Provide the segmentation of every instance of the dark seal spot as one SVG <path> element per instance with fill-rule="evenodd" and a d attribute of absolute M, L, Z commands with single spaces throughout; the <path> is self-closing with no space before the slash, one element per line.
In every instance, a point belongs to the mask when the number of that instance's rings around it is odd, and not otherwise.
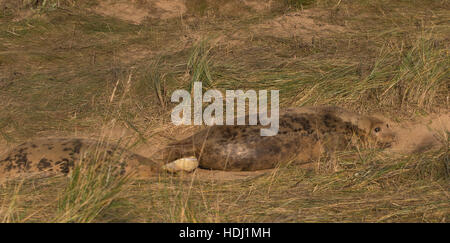
<path fill-rule="evenodd" d="M 38 171 L 42 171 L 48 169 L 50 166 L 51 168 L 51 161 L 47 160 L 49 159 L 44 158 L 42 159 L 38 162 L 37 167 L 40 170 Z"/>
<path fill-rule="evenodd" d="M 62 160 L 55 162 L 55 165 L 59 165 L 60 171 L 60 172 L 65 174 L 69 173 L 71 167 L 72 169 L 74 165 L 74 161 L 72 160 L 66 159 L 68 158 L 63 158 Z"/>

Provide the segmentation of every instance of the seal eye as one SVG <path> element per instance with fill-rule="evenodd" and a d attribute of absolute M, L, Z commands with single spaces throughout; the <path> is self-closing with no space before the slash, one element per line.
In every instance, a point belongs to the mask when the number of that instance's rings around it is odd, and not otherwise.
<path fill-rule="evenodd" d="M 379 127 L 377 127 L 373 130 L 377 133 L 381 131 L 381 128 Z"/>

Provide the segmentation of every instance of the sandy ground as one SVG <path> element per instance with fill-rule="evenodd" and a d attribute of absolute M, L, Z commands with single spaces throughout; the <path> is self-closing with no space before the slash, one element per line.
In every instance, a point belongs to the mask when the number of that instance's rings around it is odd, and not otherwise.
<path fill-rule="evenodd" d="M 269 21 L 254 26 L 250 29 L 257 35 L 287 38 L 297 38 L 302 40 L 311 45 L 315 38 L 325 38 L 332 35 L 349 30 L 342 26 L 326 23 L 319 20 L 320 16 L 324 16 L 328 14 L 328 12 L 315 9 L 310 9 L 286 14 Z"/>
<path fill-rule="evenodd" d="M 147 18 L 164 19 L 179 17 L 185 13 L 187 9 L 184 0 L 151 0 L 139 1 L 131 0 L 133 1 L 126 0 L 128 1 L 101 1 L 99 5 L 93 8 L 92 10 L 97 13 L 103 15 L 117 18 L 137 24 L 139 24 Z"/>
<path fill-rule="evenodd" d="M 448 111 L 447 113 L 435 114 L 423 117 L 413 122 L 408 122 L 394 125 L 393 129 L 397 136 L 397 143 L 390 149 L 387 151 L 397 153 L 411 153 L 420 152 L 440 146 L 447 146 L 445 143 L 447 134 L 450 130 L 450 114 Z"/>

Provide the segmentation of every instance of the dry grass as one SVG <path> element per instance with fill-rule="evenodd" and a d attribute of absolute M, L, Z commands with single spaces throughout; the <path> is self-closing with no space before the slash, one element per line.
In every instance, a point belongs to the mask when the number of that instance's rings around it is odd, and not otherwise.
<path fill-rule="evenodd" d="M 114 162 L 120 160 L 120 155 L 116 155 L 111 157 L 107 157 L 106 152 L 96 149 L 95 153 L 85 155 L 71 173 L 67 185 L 58 200 L 58 206 L 55 217 L 54 222 L 92 222 L 105 211 L 111 208 L 116 207 L 121 198 L 121 192 L 126 190 L 126 185 L 129 184 L 130 175 L 120 175 L 120 168 L 114 166 Z"/>
<path fill-rule="evenodd" d="M 179 137 L 182 128 L 165 129 L 156 136 L 156 132 L 169 126 L 170 111 L 174 104 L 168 102 L 170 93 L 176 89 L 188 89 L 194 81 L 203 81 L 205 87 L 223 89 L 280 89 L 281 107 L 311 104 L 333 104 L 364 112 L 380 112 L 396 121 L 411 120 L 421 115 L 449 109 L 449 25 L 450 7 L 446 1 L 341 1 L 335 0 L 299 1 L 276 1 L 270 10 L 255 11 L 249 6 L 232 7 L 233 0 L 223 4 L 216 0 L 189 1 L 187 16 L 162 21 L 150 19 L 138 25 L 110 17 L 97 15 L 88 10 L 96 1 L 49 1 L 34 5 L 32 1 L 0 1 L 0 24 L 0 132 L 2 144 L 14 144 L 32 137 L 52 135 L 92 135 L 111 123 L 131 130 L 139 139 L 127 142 L 148 146 L 145 142 L 157 140 L 165 141 Z M 205 176 L 206 171 L 198 171 L 191 175 L 168 175 L 135 181 L 120 177 L 113 180 L 106 166 L 96 167 L 105 163 L 100 153 L 86 157 L 83 166 L 77 168 L 70 178 L 47 178 L 11 183 L 0 187 L 0 219 L 4 222 L 289 222 L 448 222 L 450 213 L 449 198 L 449 150 L 448 134 L 444 132 L 442 138 L 444 146 L 440 149 L 413 154 L 394 155 L 368 149 L 337 154 L 333 159 L 325 158 L 316 162 L 315 170 L 307 170 L 293 164 L 247 177 L 226 180 Z M 342 27 L 346 31 L 333 33 L 327 38 L 318 37 L 309 42 L 297 37 L 288 38 L 269 36 L 252 31 L 254 26 L 292 12 L 309 8 L 315 10 L 314 20 Z"/>

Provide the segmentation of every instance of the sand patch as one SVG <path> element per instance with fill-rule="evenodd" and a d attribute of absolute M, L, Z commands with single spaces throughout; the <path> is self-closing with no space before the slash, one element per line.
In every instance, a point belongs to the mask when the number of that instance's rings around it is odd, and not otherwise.
<path fill-rule="evenodd" d="M 316 19 L 319 17 L 327 14 L 327 12 L 313 9 L 309 9 L 307 10 L 286 14 L 264 23 L 262 23 L 252 27 L 251 29 L 255 34 L 259 35 L 276 37 L 287 38 L 291 38 L 296 37 L 308 43 L 312 42 L 313 38 L 322 38 L 334 35 L 334 34 L 346 31 L 346 28 L 338 25 L 329 24 Z"/>
<path fill-rule="evenodd" d="M 403 153 L 414 153 L 421 152 L 438 147 L 445 146 L 445 142 L 450 131 L 450 113 L 441 114 L 437 114 L 425 117 L 413 122 L 407 122 L 392 128 L 397 135 L 397 141 L 392 148 L 388 150 L 388 152 Z"/>
<path fill-rule="evenodd" d="M 243 4 L 246 6 L 250 7 L 253 11 L 260 12 L 269 12 L 272 6 L 272 2 L 271 0 L 267 1 L 253 0 L 242 0 Z"/>
<path fill-rule="evenodd" d="M 97 13 L 101 15 L 112 17 L 137 24 L 139 24 L 143 21 L 148 18 L 162 19 L 166 19 L 178 17 L 184 14 L 187 9 L 184 0 L 135 0 L 127 1 L 123 0 L 119 1 L 107 0 L 109 1 L 101 1 L 98 6 L 94 7 L 92 10 Z"/>
<path fill-rule="evenodd" d="M 134 3 L 121 2 L 103 1 L 98 4 L 93 10 L 93 11 L 101 15 L 117 18 L 137 24 L 141 23 L 145 19 L 149 16 L 148 9 L 139 9 Z"/>
<path fill-rule="evenodd" d="M 186 6 L 183 0 L 158 0 L 153 2 L 155 7 L 156 13 L 153 14 L 152 17 L 162 19 L 167 19 L 172 18 L 179 17 L 184 14 L 187 10 Z"/>

